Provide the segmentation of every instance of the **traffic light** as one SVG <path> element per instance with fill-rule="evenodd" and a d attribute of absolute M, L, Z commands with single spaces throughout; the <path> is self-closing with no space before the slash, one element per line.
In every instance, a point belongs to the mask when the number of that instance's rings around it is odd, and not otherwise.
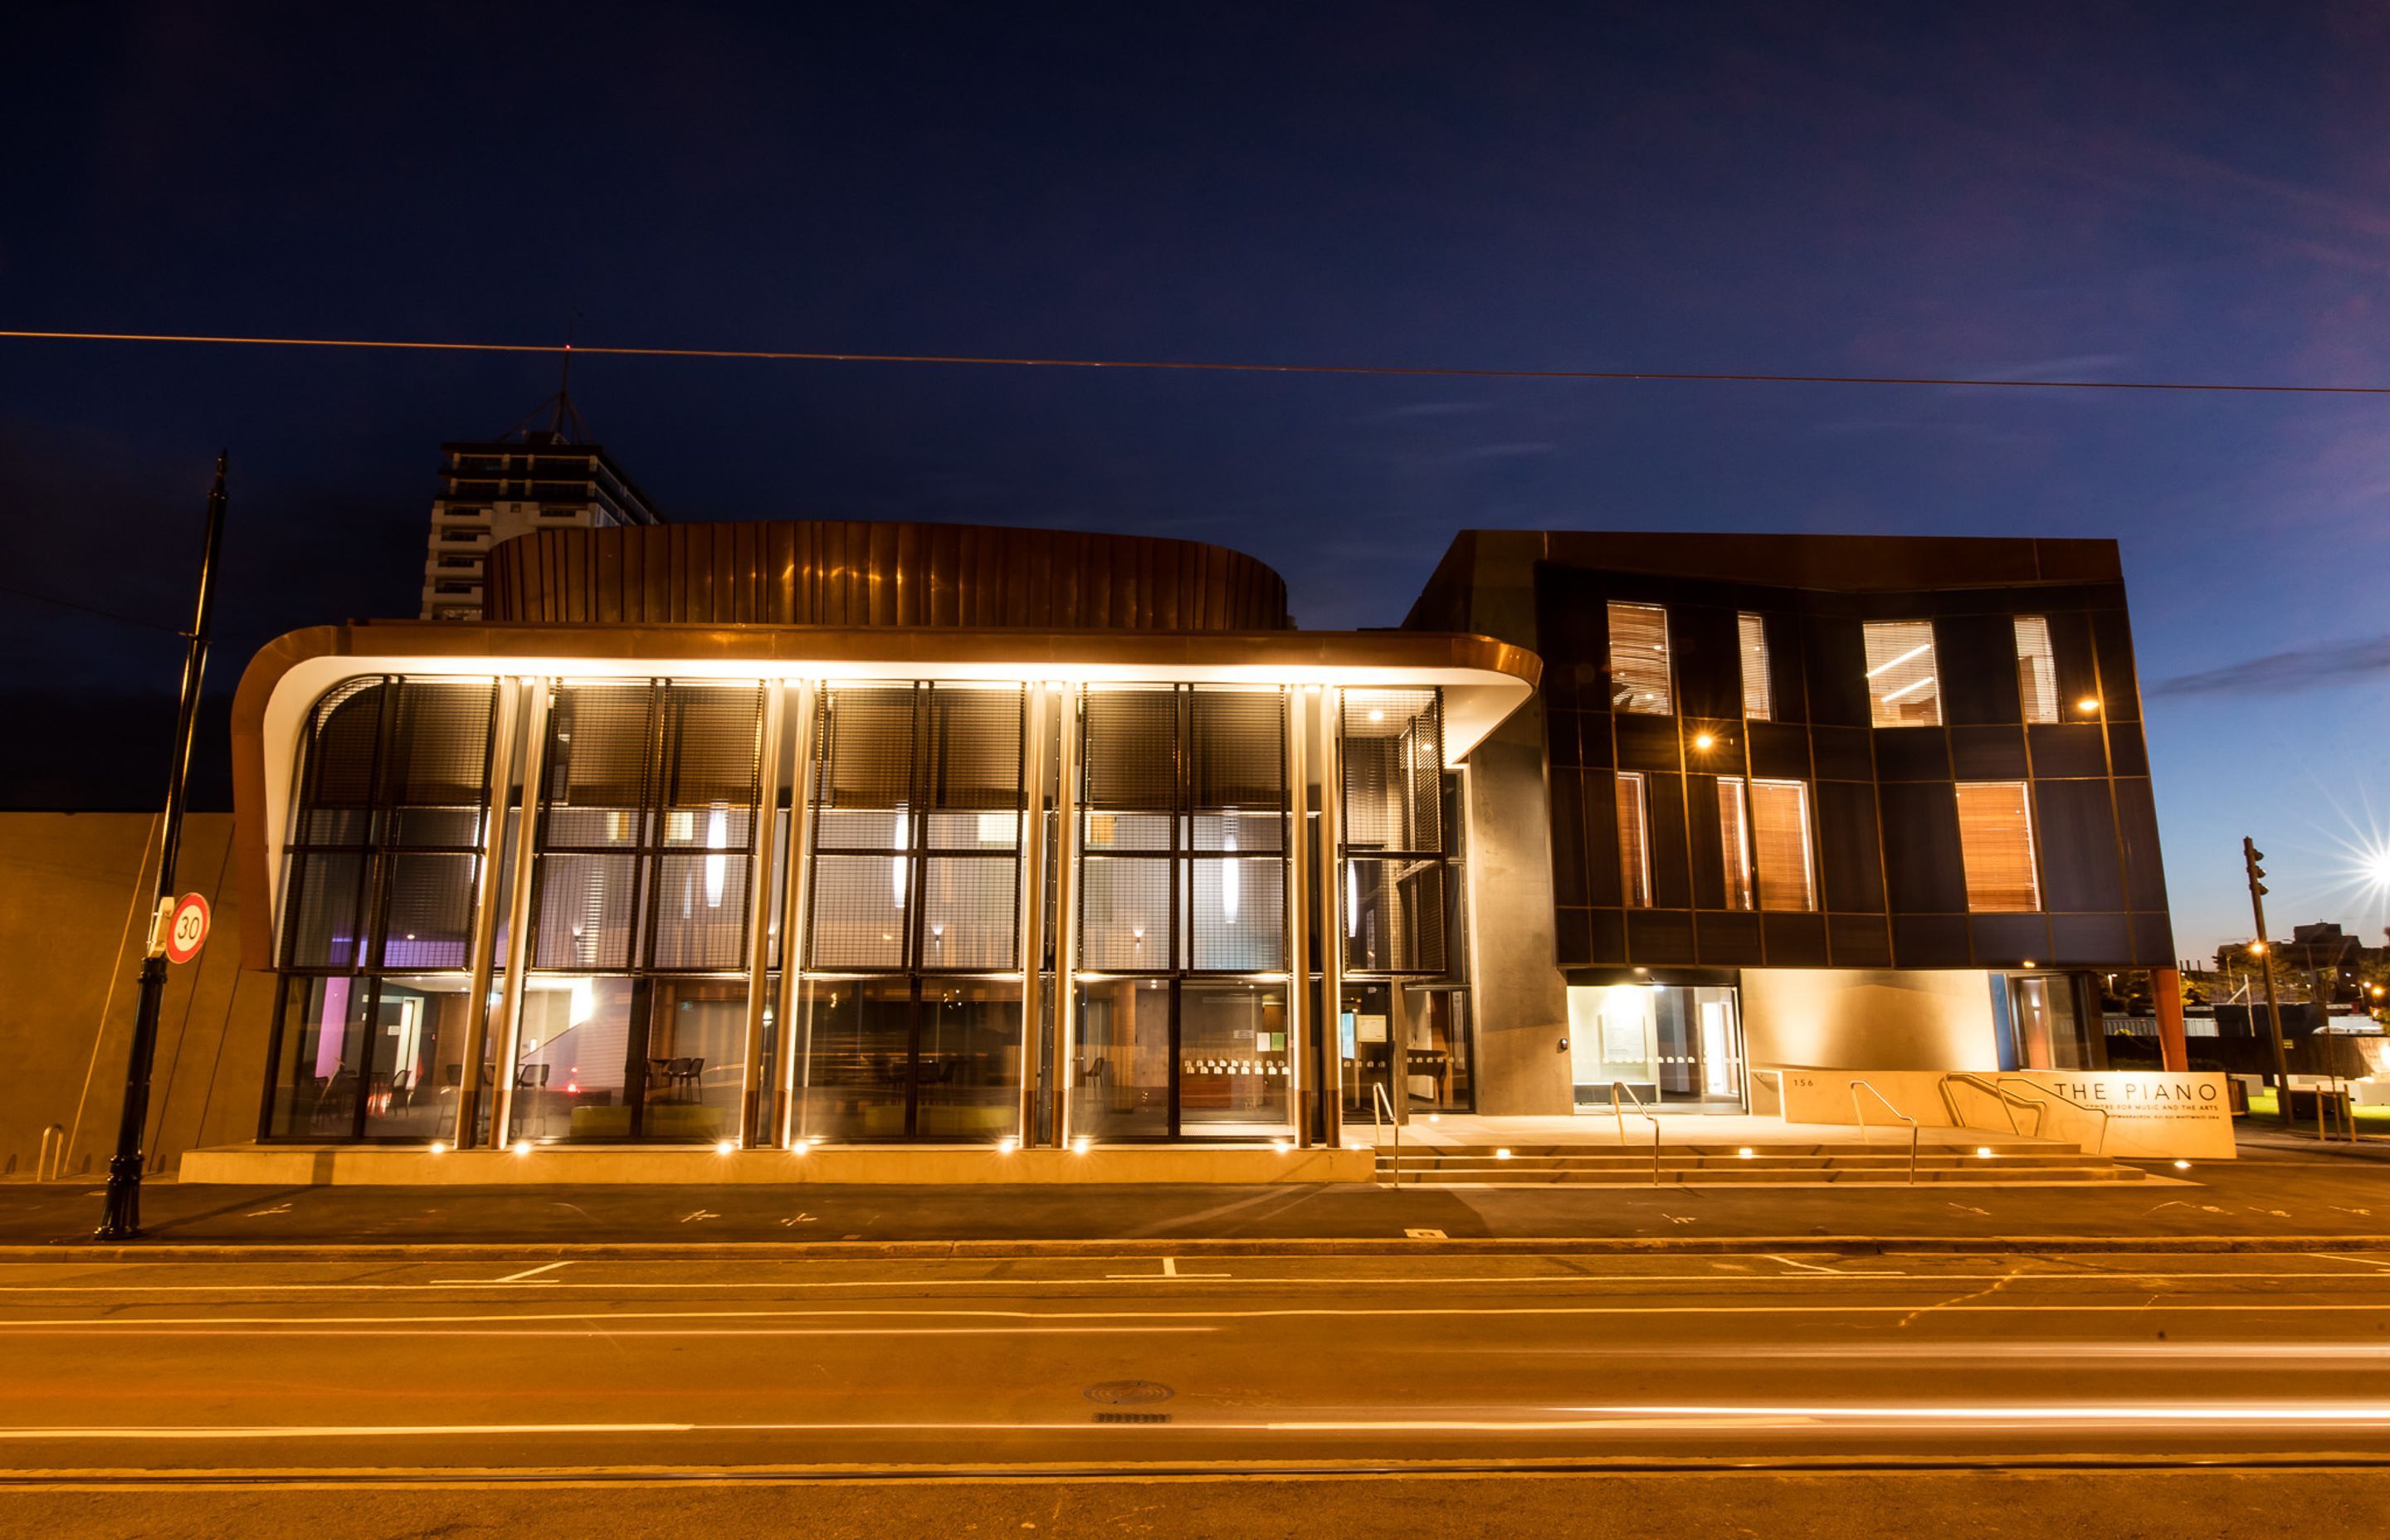
<path fill-rule="evenodd" d="M 2244 865 L 2246 868 L 2249 884 L 2254 893 L 2261 896 L 2270 892 L 2262 880 L 2266 874 L 2260 863 L 2265 858 L 2264 853 L 2256 849 L 2252 839 L 2244 836 L 2243 842 Z"/>

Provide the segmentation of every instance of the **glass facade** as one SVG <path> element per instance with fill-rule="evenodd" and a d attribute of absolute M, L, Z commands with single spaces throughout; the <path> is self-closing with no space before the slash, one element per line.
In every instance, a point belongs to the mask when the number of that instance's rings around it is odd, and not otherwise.
<path fill-rule="evenodd" d="M 297 1142 L 450 1140 L 473 1042 L 481 1141 L 721 1145 L 776 1140 L 921 1143 L 1295 1137 L 1301 1059 L 1290 932 L 1300 915 L 1317 931 L 1328 882 L 1342 899 L 1338 962 L 1356 988 L 1409 990 L 1371 1064 L 1400 1076 L 1415 1106 L 1466 1107 L 1472 1058 L 1460 972 L 1458 799 L 1445 769 L 1441 699 L 1434 689 L 1332 690 L 1316 712 L 1342 769 L 1333 864 L 1295 892 L 1289 687 L 1209 684 L 1039 687 L 1015 682 L 829 682 L 666 678 L 421 679 L 376 676 L 336 686 L 309 712 L 294 786 L 279 913 L 280 999 L 263 1135 Z M 1025 1020 L 1029 984 L 1068 961 L 1067 995 Z M 1030 881 L 1032 833 L 1042 839 L 1046 870 Z"/>
<path fill-rule="evenodd" d="M 453 1136 L 467 1014 L 475 888 L 484 853 L 497 690 L 495 681 L 443 682 L 375 677 L 348 680 L 317 701 L 309 715 L 284 866 L 278 958 L 282 980 L 261 1133 L 271 1138 L 421 1141 Z"/>
<path fill-rule="evenodd" d="M 1102 1139 L 1284 1136 L 1294 1133 L 1288 1018 L 1288 858 L 1291 841 L 1286 693 L 1281 687 L 1098 687 L 1087 692 L 1078 725 L 1078 969 L 1069 1137 Z"/>

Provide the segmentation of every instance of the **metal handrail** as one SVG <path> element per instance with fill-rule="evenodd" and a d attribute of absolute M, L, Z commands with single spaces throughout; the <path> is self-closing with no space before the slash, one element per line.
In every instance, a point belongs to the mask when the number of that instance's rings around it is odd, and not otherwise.
<path fill-rule="evenodd" d="M 1909 1126 L 1909 1157 L 1908 1182 L 1913 1185 L 1916 1178 L 1920 1125 L 1918 1120 L 1903 1112 L 1879 1090 L 1864 1079 L 1852 1079 L 1849 1084 L 1856 1120 L 1860 1130 L 1863 1143 L 1869 1142 L 1868 1126 L 1858 1092 L 1863 1089 L 1872 1096 L 1896 1118 Z"/>
<path fill-rule="evenodd" d="M 1954 1072 L 1944 1075 L 1937 1085 L 1954 1126 L 1963 1128 L 1970 1127 L 1950 1087 L 1953 1081 L 1969 1085 L 1992 1096 L 2006 1116 L 2011 1134 L 2024 1137 L 2013 1115 L 2013 1107 L 2020 1104 L 2032 1107 L 2037 1112 L 2036 1138 L 2039 1138 L 2048 1110 L 2046 1103 L 2005 1090 L 1995 1081 L 1972 1072 Z"/>
<path fill-rule="evenodd" d="M 38 1182 L 52 1180 L 63 1175 L 67 1137 L 66 1131 L 62 1124 L 52 1123 L 42 1130 L 34 1178 Z"/>
<path fill-rule="evenodd" d="M 2014 1081 L 2045 1097 L 2051 1097 L 2080 1111 L 2098 1114 L 2101 1120 L 2099 1136 L 2091 1153 L 2097 1155 L 2104 1154 L 2104 1144 L 2112 1116 L 2108 1109 L 2084 1104 L 2058 1091 L 2020 1075 L 2003 1074 L 1996 1078 L 1996 1084 L 2002 1084 Z M 2039 1136 L 2043 1124 L 2037 1121 L 2036 1137 Z"/>
<path fill-rule="evenodd" d="M 1385 1123 L 1391 1123 L 1394 1128 L 1392 1167 L 1394 1186 L 1399 1187 L 1401 1171 L 1400 1120 L 1395 1114 L 1389 1093 L 1382 1084 L 1372 1082 L 1373 1145 L 1381 1138 Z M 1381 1106 L 1384 1112 L 1383 1122 L 1380 1121 L 1379 1110 Z"/>
<path fill-rule="evenodd" d="M 1623 1082 L 1613 1081 L 1610 1087 L 1610 1096 L 1622 1149 L 1625 1148 L 1623 1110 L 1619 1102 L 1619 1095 L 1622 1090 L 1635 1104 L 1640 1116 L 1651 1124 L 1653 1136 L 1651 1179 L 1654 1186 L 1661 1182 L 1661 1126 L 1659 1119 L 1640 1102 L 1639 1096 Z"/>

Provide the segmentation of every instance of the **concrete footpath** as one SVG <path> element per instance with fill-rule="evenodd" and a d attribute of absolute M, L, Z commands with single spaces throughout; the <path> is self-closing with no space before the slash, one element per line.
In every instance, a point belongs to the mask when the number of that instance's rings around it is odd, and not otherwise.
<path fill-rule="evenodd" d="M 1450 1251 L 1605 1251 L 1741 1248 L 2036 1249 L 2049 1244 L 2201 1250 L 2390 1247 L 2390 1163 L 2291 1147 L 2252 1145 L 2240 1161 L 2203 1163 L 2186 1174 L 2152 1161 L 2147 1181 L 2080 1187 L 1387 1187 L 1349 1184 L 1258 1187 L 738 1187 L 485 1188 L 183 1187 L 154 1179 L 144 1190 L 145 1238 L 126 1247 L 95 1245 L 101 1188 L 95 1182 L 0 1183 L 0 1261 L 61 1257 L 374 1254 L 394 1250 L 518 1255 L 698 1253 L 1040 1255 L 1073 1251 L 1358 1253 Z"/>

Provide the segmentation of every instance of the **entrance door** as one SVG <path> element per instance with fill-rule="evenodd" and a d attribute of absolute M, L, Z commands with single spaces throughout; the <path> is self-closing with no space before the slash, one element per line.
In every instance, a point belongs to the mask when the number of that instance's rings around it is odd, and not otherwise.
<path fill-rule="evenodd" d="M 1608 1112 L 1613 1084 L 1623 1084 L 1622 1106 L 1630 1091 L 1647 1110 L 1738 1113 L 1744 1110 L 1744 1064 L 1738 990 L 1731 987 L 1626 984 L 1569 987 L 1570 1037 L 1574 1101 L 1581 1110 Z"/>

